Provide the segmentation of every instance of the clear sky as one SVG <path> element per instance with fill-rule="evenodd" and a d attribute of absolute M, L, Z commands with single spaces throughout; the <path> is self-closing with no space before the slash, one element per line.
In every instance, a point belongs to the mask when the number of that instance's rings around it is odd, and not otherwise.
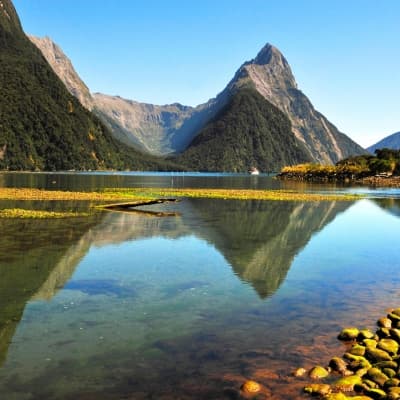
<path fill-rule="evenodd" d="M 310 99 L 316 108 L 341 130 L 363 146 L 368 146 L 385 136 L 400 130 L 400 0 L 169 0 L 13 0 L 26 32 L 38 36 L 49 36 L 60 45 L 92 92 L 99 92 L 156 104 L 179 103 L 193 105 L 204 102 L 221 91 L 244 61 L 254 58 L 259 50 L 268 42 L 279 48 L 291 66 L 300 88 Z"/>

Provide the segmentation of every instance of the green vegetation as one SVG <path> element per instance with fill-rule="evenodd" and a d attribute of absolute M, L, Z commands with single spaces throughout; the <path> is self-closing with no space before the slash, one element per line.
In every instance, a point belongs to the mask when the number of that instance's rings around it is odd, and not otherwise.
<path fill-rule="evenodd" d="M 186 150 L 173 160 L 191 169 L 201 171 L 216 171 L 247 172 L 251 166 L 255 166 L 262 171 L 278 171 L 283 165 L 293 164 L 310 160 L 304 147 L 294 136 L 291 129 L 291 124 L 287 116 L 261 96 L 255 89 L 245 88 L 233 95 L 229 102 L 195 138 Z"/>
<path fill-rule="evenodd" d="M 95 202 L 106 201 L 132 200 L 140 202 L 153 200 L 156 198 L 169 197 L 212 198 L 221 199 L 254 200 L 317 201 L 350 200 L 360 199 L 360 195 L 345 194 L 329 194 L 305 193 L 290 191 L 275 190 L 223 189 L 174 189 L 152 188 L 130 188 L 106 189 L 101 192 L 84 192 L 52 191 L 24 188 L 0 188 L 0 200 L 50 200 L 67 201 L 72 200 L 79 201 L 91 201 Z"/>
<path fill-rule="evenodd" d="M 365 155 L 350 157 L 340 161 L 335 165 L 302 164 L 284 167 L 278 177 L 286 178 L 310 180 L 314 179 L 337 180 L 349 180 L 358 179 L 383 174 L 390 176 L 400 176 L 400 150 L 384 149 L 379 149 L 375 151 L 375 156 L 371 155 Z"/>
<path fill-rule="evenodd" d="M 200 198 L 247 200 L 291 201 L 322 201 L 345 200 L 352 201 L 360 198 L 360 195 L 354 195 L 306 193 L 278 190 L 260 190 L 238 189 L 182 189 L 146 188 L 134 189 L 128 188 L 126 189 L 108 189 L 104 194 L 110 194 L 124 198 L 137 198 L 137 196 L 142 198 L 177 197 Z"/>
<path fill-rule="evenodd" d="M 32 210 L 16 208 L 11 209 L 6 209 L 0 210 L 0 218 L 12 218 L 35 219 L 62 218 L 81 217 L 85 217 L 89 216 L 89 213 L 75 212 L 58 212 L 52 211 Z"/>
<path fill-rule="evenodd" d="M 125 146 L 114 139 L 109 131 L 98 118 L 82 107 L 78 100 L 70 94 L 45 60 L 41 53 L 26 37 L 21 27 L 20 21 L 10 0 L 4 0 L 0 21 L 0 170 L 50 170 L 151 169 L 156 170 L 177 169 L 177 167 L 154 157 L 149 157 Z"/>

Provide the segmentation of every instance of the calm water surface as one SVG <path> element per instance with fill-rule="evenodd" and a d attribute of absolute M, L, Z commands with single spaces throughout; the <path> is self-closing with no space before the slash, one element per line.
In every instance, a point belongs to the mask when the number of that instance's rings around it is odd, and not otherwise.
<path fill-rule="evenodd" d="M 375 320 L 389 307 L 400 305 L 400 250 L 398 244 L 400 208 L 398 192 L 381 190 L 377 197 L 353 202 L 294 202 L 234 201 L 195 199 L 144 208 L 148 210 L 176 212 L 174 217 L 156 217 L 141 213 L 100 212 L 88 218 L 38 221 L 0 219 L 0 398 L 15 400 L 86 399 L 240 399 L 239 388 L 245 379 L 255 379 L 264 385 L 264 392 L 257 398 L 290 399 L 307 398 L 300 392 L 305 382 L 290 375 L 294 368 L 327 362 L 345 350 L 335 337 L 342 326 L 351 324 L 374 329 Z M 0 174 L 0 185 L 88 190 L 104 187 L 169 186 L 172 176 L 79 174 Z M 286 186 L 269 177 L 226 176 L 183 176 L 177 187 L 281 187 Z M 0 208 L 14 206 L 50 209 L 85 208 L 85 203 L 0 202 Z M 299 185 L 295 190 L 361 190 L 356 188 L 325 188 Z"/>

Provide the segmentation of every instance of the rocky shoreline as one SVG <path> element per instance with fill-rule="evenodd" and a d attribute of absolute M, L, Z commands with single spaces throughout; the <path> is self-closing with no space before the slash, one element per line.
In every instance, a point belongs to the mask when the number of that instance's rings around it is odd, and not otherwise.
<path fill-rule="evenodd" d="M 342 357 L 333 357 L 327 367 L 317 366 L 308 371 L 308 376 L 317 383 L 312 383 L 304 387 L 305 392 L 327 400 L 341 400 L 352 399 L 363 400 L 380 399 L 395 400 L 400 399 L 400 308 L 391 310 L 388 314 L 377 321 L 378 328 L 375 333 L 367 329 L 360 329 L 353 327 L 343 329 L 337 338 L 345 343 L 347 350 Z M 301 376 L 307 373 L 306 369 L 300 368 L 294 372 L 295 376 Z"/>
<path fill-rule="evenodd" d="M 389 187 L 400 188 L 400 176 L 390 177 L 386 177 L 374 176 L 372 177 L 367 177 L 360 179 L 359 179 L 354 182 L 359 183 L 365 185 L 376 187 Z"/>
<path fill-rule="evenodd" d="M 307 174 L 281 173 L 276 176 L 277 179 L 288 181 L 295 181 L 315 183 L 353 183 L 367 186 L 376 187 L 389 187 L 400 188 L 400 176 L 371 176 L 360 178 L 348 175 L 342 176 L 333 175 L 335 176 Z"/>

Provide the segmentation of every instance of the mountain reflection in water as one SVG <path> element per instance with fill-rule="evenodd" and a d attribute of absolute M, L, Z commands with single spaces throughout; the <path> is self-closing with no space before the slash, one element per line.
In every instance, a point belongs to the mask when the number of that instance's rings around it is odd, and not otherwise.
<path fill-rule="evenodd" d="M 350 206 L 350 202 L 318 202 L 314 203 L 216 200 L 193 199 L 160 208 L 180 211 L 181 216 L 168 218 L 147 217 L 137 213 L 100 213 L 84 219 L 50 220 L 42 221 L 0 220 L 1 231 L 5 233 L 0 238 L 0 365 L 5 361 L 8 347 L 27 302 L 31 300 L 49 300 L 62 288 L 80 291 L 94 295 L 101 294 L 121 295 L 121 291 L 129 290 L 116 281 L 84 280 L 71 280 L 74 270 L 92 246 L 99 247 L 147 238 L 158 237 L 173 239 L 193 235 L 210 243 L 222 254 L 240 279 L 251 284 L 261 298 L 271 296 L 283 282 L 297 253 L 305 246 L 312 236 Z M 194 281 L 165 288 L 165 295 L 204 286 L 202 282 Z"/>

